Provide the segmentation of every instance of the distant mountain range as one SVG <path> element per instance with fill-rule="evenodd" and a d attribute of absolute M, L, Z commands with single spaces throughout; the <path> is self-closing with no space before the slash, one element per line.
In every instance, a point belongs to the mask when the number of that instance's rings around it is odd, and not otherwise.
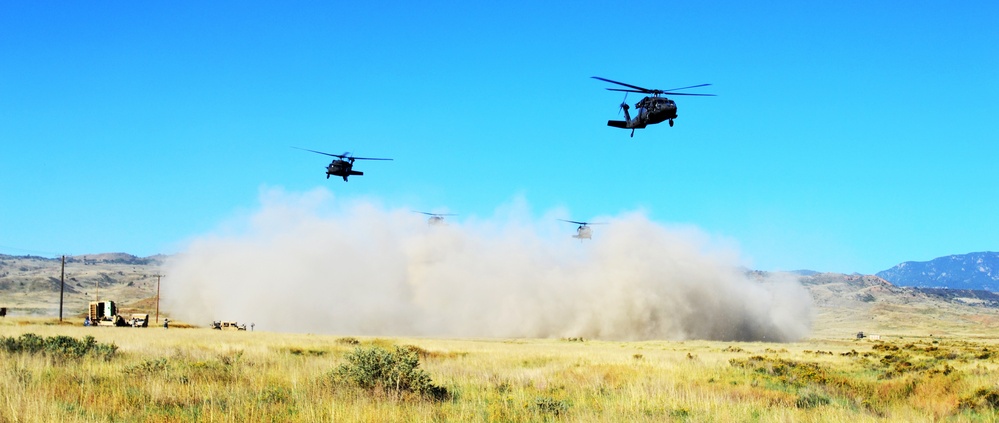
<path fill-rule="evenodd" d="M 976 290 L 999 291 L 999 252 L 977 252 L 966 254 L 945 256 L 925 262 L 905 262 L 883 271 L 876 273 L 877 276 L 898 286 L 906 286 L 922 288 L 945 288 L 961 290 Z"/>

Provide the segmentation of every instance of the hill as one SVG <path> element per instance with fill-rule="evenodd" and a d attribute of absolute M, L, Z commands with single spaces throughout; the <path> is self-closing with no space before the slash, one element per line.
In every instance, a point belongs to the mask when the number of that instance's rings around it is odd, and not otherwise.
<path fill-rule="evenodd" d="M 929 295 L 943 298 L 949 301 L 956 301 L 971 305 L 987 307 L 999 308 L 999 293 L 983 290 L 965 290 L 937 288 L 914 288 L 919 291 Z"/>
<path fill-rule="evenodd" d="M 157 279 L 155 275 L 160 273 L 163 257 L 159 256 L 142 258 L 122 253 L 66 257 L 63 316 L 82 315 L 86 313 L 88 303 L 97 299 L 109 299 L 117 302 L 123 313 L 133 312 L 130 303 L 155 296 Z M 59 310 L 61 259 L 32 256 L 20 256 L 0 255 L 0 306 L 7 307 L 11 315 L 29 315 L 58 316 Z"/>
<path fill-rule="evenodd" d="M 870 334 L 908 334 L 912 335 L 980 333 L 983 329 L 999 327 L 999 304 L 985 300 L 977 300 L 973 293 L 942 289 L 936 290 L 922 290 L 910 287 L 899 287 L 875 275 L 849 275 L 834 273 L 821 273 L 798 278 L 812 295 L 815 314 L 812 336 L 846 337 L 861 331 Z"/>
<path fill-rule="evenodd" d="M 926 288 L 944 288 L 964 290 L 976 290 L 999 291 L 999 252 L 977 252 L 966 254 L 941 257 L 925 262 L 917 262 L 911 261 L 902 263 L 891 268 L 877 273 L 876 275 L 896 285 Z"/>

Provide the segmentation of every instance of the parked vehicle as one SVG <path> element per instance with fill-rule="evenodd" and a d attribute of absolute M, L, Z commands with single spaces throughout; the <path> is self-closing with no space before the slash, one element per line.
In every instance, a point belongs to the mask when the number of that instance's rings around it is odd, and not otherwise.
<path fill-rule="evenodd" d="M 218 330 L 237 330 L 246 331 L 246 324 L 239 325 L 234 321 L 214 321 L 211 328 Z"/>

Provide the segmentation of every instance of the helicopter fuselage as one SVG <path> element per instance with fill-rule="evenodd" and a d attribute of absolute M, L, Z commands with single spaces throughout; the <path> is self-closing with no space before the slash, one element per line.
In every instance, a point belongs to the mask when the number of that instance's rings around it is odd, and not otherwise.
<path fill-rule="evenodd" d="M 627 105 L 623 105 L 623 109 L 625 113 L 626 120 L 622 121 L 618 120 L 608 120 L 608 126 L 629 129 L 640 129 L 652 124 L 657 124 L 665 121 L 669 121 L 672 127 L 672 120 L 677 117 L 677 107 L 675 102 L 665 97 L 653 96 L 649 97 L 645 97 L 634 105 L 638 112 L 634 119 L 631 118 Z"/>
<path fill-rule="evenodd" d="M 347 160 L 337 159 L 330 163 L 327 168 L 327 179 L 331 176 L 340 176 L 346 181 L 348 180 L 348 176 L 356 175 L 357 176 L 363 175 L 363 172 L 352 170 L 352 163 Z"/>
<path fill-rule="evenodd" d="M 577 234 L 572 237 L 582 240 L 585 239 L 592 239 L 592 228 L 586 225 L 582 225 L 577 228 Z"/>
<path fill-rule="evenodd" d="M 645 97 L 635 105 L 640 113 L 638 119 L 643 119 L 646 124 L 655 124 L 674 119 L 677 117 L 677 108 L 675 102 L 665 97 Z"/>

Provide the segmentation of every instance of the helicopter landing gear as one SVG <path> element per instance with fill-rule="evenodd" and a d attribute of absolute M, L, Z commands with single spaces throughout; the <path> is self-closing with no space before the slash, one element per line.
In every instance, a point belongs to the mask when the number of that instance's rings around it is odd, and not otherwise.
<path fill-rule="evenodd" d="M 669 122 L 669 126 L 672 127 L 673 127 L 674 123 L 673 119 L 670 119 Z"/>
<path fill-rule="evenodd" d="M 634 136 L 634 132 L 635 130 L 633 127 L 630 135 L 630 137 L 633 137 Z"/>
<path fill-rule="evenodd" d="M 345 177 L 344 175 L 343 179 L 346 183 L 348 181 L 348 177 L 346 175 Z"/>
<path fill-rule="evenodd" d="M 327 174 L 326 179 L 329 179 L 330 175 L 331 174 Z"/>

